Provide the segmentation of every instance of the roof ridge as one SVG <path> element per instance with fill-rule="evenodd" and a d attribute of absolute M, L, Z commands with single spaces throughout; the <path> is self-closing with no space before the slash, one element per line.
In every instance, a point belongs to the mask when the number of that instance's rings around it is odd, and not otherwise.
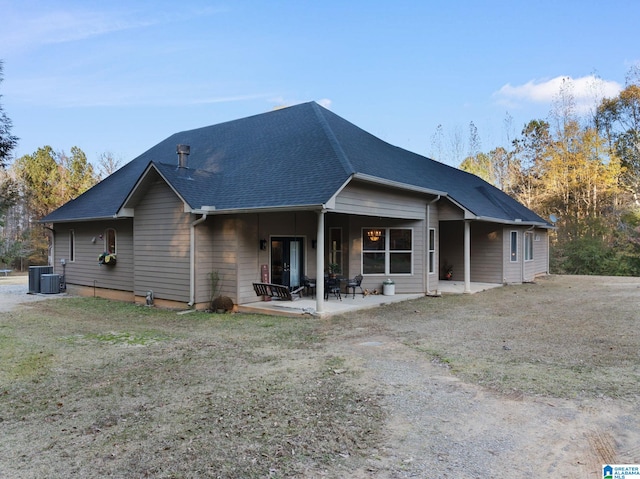
<path fill-rule="evenodd" d="M 311 105 L 328 139 L 330 144 L 346 173 L 351 174 L 349 175 L 356 173 L 356 171 L 337 138 L 334 131 L 333 131 L 324 115 L 323 108 L 315 102 L 310 102 Z"/>

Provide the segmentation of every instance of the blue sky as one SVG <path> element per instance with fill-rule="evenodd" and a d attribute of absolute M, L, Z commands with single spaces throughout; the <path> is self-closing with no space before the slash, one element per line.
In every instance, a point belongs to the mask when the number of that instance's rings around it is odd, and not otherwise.
<path fill-rule="evenodd" d="M 561 78 L 570 76 L 578 106 L 592 108 L 598 95 L 614 96 L 624 85 L 626 72 L 640 61 L 639 2 L 635 0 L 589 1 L 380 1 L 197 1 L 90 1 L 0 0 L 0 57 L 4 62 L 4 80 L 0 86 L 1 102 L 20 141 L 15 157 L 31 153 L 45 144 L 66 152 L 78 145 L 94 163 L 106 151 L 126 163 L 173 133 L 270 111 L 276 107 L 314 100 L 382 139 L 395 145 L 454 164 L 451 148 L 456 136 L 468 142 L 470 121 L 478 128 L 483 152 L 506 143 L 528 120 L 547 117 Z M 439 123 L 444 131 L 438 154 L 433 138 Z M 510 128 L 505 127 L 507 112 L 512 119 Z"/>

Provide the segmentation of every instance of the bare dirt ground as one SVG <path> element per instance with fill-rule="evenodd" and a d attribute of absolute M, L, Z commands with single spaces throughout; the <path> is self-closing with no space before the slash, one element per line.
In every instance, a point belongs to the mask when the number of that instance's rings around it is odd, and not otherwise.
<path fill-rule="evenodd" d="M 381 477 L 445 477 L 468 478 L 497 477 L 530 478 L 535 477 L 600 478 L 603 463 L 640 463 L 640 408 L 637 401 L 640 372 L 638 321 L 640 317 L 640 278 L 555 277 L 540 280 L 537 284 L 501 288 L 471 296 L 408 303 L 402 311 L 387 311 L 387 320 L 361 313 L 350 318 L 351 331 L 340 331 L 329 347 L 357 361 L 365 372 L 366 383 L 384 386 L 389 435 L 380 463 Z"/>
<path fill-rule="evenodd" d="M 26 298 L 0 280 L 0 339 L 12 337 L 14 326 L 22 339 L 33 333 L 35 347 L 28 362 L 12 341 L 3 342 L 5 364 L 20 365 L 0 371 L 0 429 L 0 477 L 247 477 L 462 478 L 511 477 L 601 478 L 602 463 L 640 463 L 640 358 L 640 279 L 553 276 L 528 285 L 509 286 L 473 295 L 427 298 L 324 320 L 310 318 L 278 320 L 240 315 L 228 320 L 165 316 L 149 318 L 140 314 L 117 321 L 86 312 L 76 321 L 54 319 L 77 313 L 18 303 Z M 17 311 L 34 308 L 37 315 L 51 315 L 51 330 L 37 337 L 38 320 Z M 129 327 L 125 340 L 137 347 L 121 348 L 123 329 Z M 193 405 L 188 415 L 177 405 Z M 49 397 L 41 392 L 44 387 L 56 391 Z"/>

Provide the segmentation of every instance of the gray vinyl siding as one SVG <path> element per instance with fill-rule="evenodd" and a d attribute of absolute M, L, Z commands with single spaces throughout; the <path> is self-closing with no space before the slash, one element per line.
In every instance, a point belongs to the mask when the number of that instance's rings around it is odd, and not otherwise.
<path fill-rule="evenodd" d="M 537 229 L 533 230 L 533 261 L 523 261 L 524 249 L 524 233 L 530 229 L 523 227 L 516 228 L 512 226 L 505 226 L 503 230 L 504 236 L 504 275 L 506 283 L 520 283 L 524 281 L 533 281 L 536 276 L 548 273 L 548 232 L 544 229 Z M 518 253 L 517 262 L 511 262 L 510 257 L 510 241 L 511 231 L 517 231 L 518 239 Z"/>
<path fill-rule="evenodd" d="M 447 199 L 442 199 L 437 202 L 438 208 L 439 219 L 442 221 L 447 221 L 464 220 L 464 213 L 462 209 L 452 203 Z"/>
<path fill-rule="evenodd" d="M 522 232 L 511 226 L 503 226 L 503 246 L 504 282 L 508 284 L 511 283 L 520 283 L 522 280 L 522 266 L 521 262 L 523 253 L 522 248 Z M 517 231 L 517 261 L 511 261 L 511 231 Z"/>
<path fill-rule="evenodd" d="M 440 247 L 439 234 L 439 208 L 440 202 L 439 201 L 430 205 L 427 210 L 430 213 L 424 226 L 425 235 L 424 240 L 424 266 L 425 284 L 424 288 L 425 292 L 429 292 L 438 290 L 439 280 L 439 251 Z M 434 273 L 429 273 L 428 267 L 429 253 L 429 229 L 435 229 L 435 248 L 434 269 Z"/>
<path fill-rule="evenodd" d="M 214 247 L 213 249 L 214 239 L 213 226 L 215 219 L 207 218 L 206 220 L 195 227 L 195 300 L 196 304 L 209 303 L 211 296 L 211 281 L 210 276 L 214 269 Z"/>
<path fill-rule="evenodd" d="M 153 290 L 155 298 L 184 302 L 189 302 L 190 284 L 190 222 L 197 218 L 184 212 L 183 203 L 163 181 L 153 182 L 144 198 L 136 205 L 134 223 L 135 239 L 134 243 L 135 259 L 134 291 L 137 296 L 144 296 L 148 290 Z"/>
<path fill-rule="evenodd" d="M 216 221 L 222 221 L 221 228 L 216 230 L 216 257 L 222 254 L 226 259 L 223 264 L 228 265 L 233 257 L 237 259 L 236 288 L 235 299 L 238 304 L 257 301 L 258 299 L 253 289 L 253 282 L 261 281 L 261 265 L 267 265 L 268 271 L 270 266 L 270 239 L 275 236 L 292 237 L 302 238 L 304 246 L 304 257 L 303 264 L 304 274 L 312 277 L 316 277 L 316 251 L 312 246 L 312 241 L 316 239 L 317 219 L 317 212 L 302 212 L 292 213 L 270 213 L 250 214 L 225 217 L 216 217 Z M 225 243 L 218 245 L 218 235 L 222 235 L 228 239 Z M 260 240 L 265 240 L 268 246 L 265 250 L 260 250 Z"/>
<path fill-rule="evenodd" d="M 237 290 L 237 302 L 240 304 L 248 302 L 253 302 L 259 299 L 256 295 L 252 287 L 253 282 L 261 282 L 261 265 L 269 265 L 269 255 L 268 234 L 260 235 L 258 228 L 264 229 L 264 222 L 260 220 L 266 215 L 256 214 L 241 216 L 234 220 L 238 238 L 238 253 Z M 260 250 L 260 239 L 264 239 L 268 242 L 265 250 Z"/>
<path fill-rule="evenodd" d="M 473 222 L 471 225 L 471 281 L 475 282 L 502 283 L 503 278 L 502 257 L 502 226 L 492 223 Z"/>
<path fill-rule="evenodd" d="M 336 213 L 347 213 L 357 215 L 413 219 L 424 219 L 426 201 L 424 195 L 413 195 L 398 191 L 384 189 L 378 186 L 376 187 L 366 184 L 351 183 L 337 195 L 335 209 Z"/>
<path fill-rule="evenodd" d="M 86 286 L 126 291 L 133 291 L 133 224 L 131 219 L 73 223 L 62 223 L 54 225 L 54 251 L 53 264 L 55 273 L 62 274 L 63 269 L 59 261 L 64 258 L 66 262 L 65 274 L 67 284 L 72 285 Z M 113 228 L 116 232 L 117 256 L 117 264 L 113 266 L 100 266 L 98 262 L 98 256 L 104 252 L 105 248 L 104 242 L 105 232 L 109 228 Z M 69 230 L 74 230 L 75 238 L 75 261 L 69 261 Z"/>
<path fill-rule="evenodd" d="M 482 222 L 470 222 L 470 237 L 471 241 L 470 254 L 470 281 L 475 282 L 503 283 L 504 248 L 508 248 L 508 239 L 504 239 L 505 232 L 502 225 Z M 446 264 L 453 266 L 453 281 L 464 281 L 464 221 L 440 221 L 440 278 L 443 278 L 443 269 Z M 508 261 L 508 250 L 506 260 Z"/>
<path fill-rule="evenodd" d="M 548 268 L 549 261 L 548 240 L 548 231 L 545 229 L 536 229 L 534 232 L 534 274 L 537 276 L 549 273 Z"/>
<path fill-rule="evenodd" d="M 439 221 L 440 226 L 438 238 L 439 250 L 439 261 L 437 274 L 440 279 L 444 279 L 444 268 L 447 264 L 453 267 L 453 280 L 460 281 L 464 280 L 464 222 L 460 221 Z"/>
<path fill-rule="evenodd" d="M 410 228 L 412 232 L 412 255 L 413 261 L 412 274 L 384 275 L 364 275 L 362 287 L 371 290 L 376 289 L 380 291 L 384 280 L 390 277 L 395 283 L 395 291 L 400 294 L 421 293 L 425 291 L 424 275 L 426 256 L 425 219 L 416 221 L 406 220 L 395 220 L 380 218 L 375 218 L 352 217 L 348 231 L 348 238 L 343 239 L 348 243 L 348 270 L 345 275 L 352 277 L 362 272 L 362 228 Z"/>

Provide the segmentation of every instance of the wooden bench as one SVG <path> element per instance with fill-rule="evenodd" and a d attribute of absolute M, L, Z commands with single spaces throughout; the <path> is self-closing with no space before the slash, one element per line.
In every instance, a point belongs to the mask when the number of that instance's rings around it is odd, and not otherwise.
<path fill-rule="evenodd" d="M 301 291 L 304 290 L 304 285 L 294 290 L 290 290 L 288 286 L 268 283 L 252 283 L 257 296 L 265 296 L 276 299 L 292 301 L 301 297 Z"/>
<path fill-rule="evenodd" d="M 9 276 L 7 275 L 13 271 L 10 269 L 0 269 L 0 273 L 4 274 L 4 276 Z"/>

